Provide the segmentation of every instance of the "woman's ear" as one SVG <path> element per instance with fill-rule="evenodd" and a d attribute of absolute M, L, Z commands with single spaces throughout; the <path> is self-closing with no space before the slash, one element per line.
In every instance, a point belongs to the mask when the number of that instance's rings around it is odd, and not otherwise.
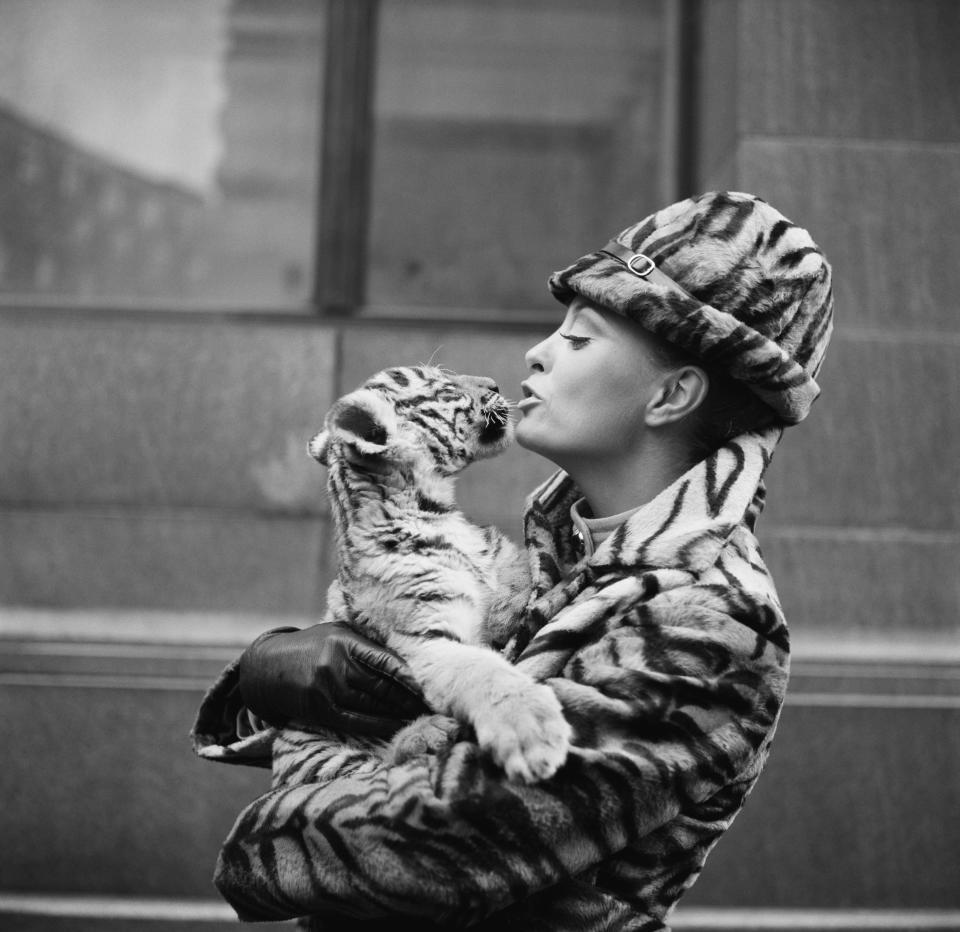
<path fill-rule="evenodd" d="M 699 407 L 705 400 L 709 387 L 709 378 L 705 370 L 697 366 L 688 365 L 669 372 L 664 375 L 659 386 L 645 408 L 645 423 L 651 427 L 663 426 L 681 421 Z"/>

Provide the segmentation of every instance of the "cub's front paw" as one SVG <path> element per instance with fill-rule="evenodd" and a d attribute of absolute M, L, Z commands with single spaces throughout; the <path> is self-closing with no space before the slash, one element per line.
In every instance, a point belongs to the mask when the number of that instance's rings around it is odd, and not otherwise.
<path fill-rule="evenodd" d="M 497 703 L 475 724 L 479 744 L 491 753 L 495 762 L 503 768 L 509 779 L 521 782 L 532 783 L 549 778 L 556 772 L 566 759 L 572 734 L 570 726 L 564 718 L 561 705 L 552 689 L 545 685 L 534 684 L 509 700 Z"/>
<path fill-rule="evenodd" d="M 435 714 L 421 716 L 399 731 L 391 741 L 388 750 L 388 761 L 393 764 L 401 764 L 412 758 L 428 754 L 435 754 L 454 743 L 461 729 L 461 725 L 457 720 L 443 715 Z"/>

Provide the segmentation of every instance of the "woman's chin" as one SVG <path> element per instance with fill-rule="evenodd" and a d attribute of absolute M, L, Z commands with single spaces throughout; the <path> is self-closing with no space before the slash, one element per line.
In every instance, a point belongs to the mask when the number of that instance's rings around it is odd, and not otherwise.
<path fill-rule="evenodd" d="M 516 443 L 526 449 L 531 449 L 530 445 L 531 437 L 530 425 L 527 419 L 523 417 L 515 424 L 514 431 L 514 438 Z"/>
<path fill-rule="evenodd" d="M 538 436 L 538 431 L 525 419 L 518 421 L 515 427 L 514 436 L 515 440 L 518 445 L 531 452 L 547 456 L 546 447 L 542 442 L 543 438 Z"/>

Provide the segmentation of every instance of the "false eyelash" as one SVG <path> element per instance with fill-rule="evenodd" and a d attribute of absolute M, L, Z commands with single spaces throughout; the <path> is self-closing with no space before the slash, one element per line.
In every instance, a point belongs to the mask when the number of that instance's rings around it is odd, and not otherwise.
<path fill-rule="evenodd" d="M 565 334 L 561 332 L 558 334 L 564 339 L 570 342 L 575 349 L 585 345 L 590 342 L 590 338 L 581 337 L 570 334 Z"/>

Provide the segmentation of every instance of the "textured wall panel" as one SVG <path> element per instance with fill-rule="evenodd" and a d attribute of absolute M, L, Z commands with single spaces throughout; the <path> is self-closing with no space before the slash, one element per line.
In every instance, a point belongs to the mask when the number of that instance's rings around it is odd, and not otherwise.
<path fill-rule="evenodd" d="M 330 331 L 315 327 L 224 324 L 131 317 L 117 320 L 7 319 L 0 321 L 0 500 L 9 503 L 117 503 L 254 507 L 273 510 L 317 510 L 322 476 L 303 451 L 313 425 L 329 405 L 334 366 L 334 342 Z"/>
<path fill-rule="evenodd" d="M 323 519 L 273 518 L 205 510 L 189 512 L 96 509 L 52 511 L 28 510 L 0 512 L 0 604 L 76 607 L 132 607 L 308 615 L 316 609 L 318 594 L 325 587 L 326 523 Z"/>
<path fill-rule="evenodd" d="M 741 46 L 741 128 L 749 134 L 960 142 L 960 110 L 957 106 L 957 89 L 960 85 L 960 58 L 955 51 L 960 39 L 960 5 L 950 0 L 744 0 L 740 10 Z"/>
<path fill-rule="evenodd" d="M 797 691 L 790 693 L 768 765 L 737 821 L 712 854 L 700 880 L 684 901 L 685 905 L 894 908 L 958 908 L 960 891 L 956 884 L 957 866 L 955 813 L 960 812 L 960 796 L 955 775 L 960 764 L 960 745 L 944 738 L 960 727 L 960 704 L 942 708 L 935 704 L 912 708 L 906 700 L 862 700 L 837 694 L 835 704 L 807 705 Z"/>
<path fill-rule="evenodd" d="M 799 225 L 807 227 L 833 264 L 837 322 L 850 327 L 960 332 L 960 266 L 955 257 L 956 199 L 952 193 L 960 189 L 960 146 L 925 146 L 896 143 L 881 144 L 791 139 L 745 139 L 739 146 L 735 186 L 763 196 Z"/>
<path fill-rule="evenodd" d="M 489 376 L 496 379 L 502 391 L 516 401 L 520 396 L 520 384 L 528 373 L 524 360 L 525 352 L 550 333 L 552 328 L 560 325 L 563 318 L 563 307 L 551 297 L 557 315 L 540 327 L 502 332 L 476 331 L 427 323 L 415 327 L 384 324 L 375 329 L 371 327 L 348 329 L 343 335 L 340 389 L 349 391 L 378 370 L 390 365 L 413 365 L 430 362 L 458 372 Z"/>
<path fill-rule="evenodd" d="M 956 471 L 947 465 L 960 461 L 960 425 L 950 400 L 960 398 L 960 341 L 924 339 L 847 338 L 840 332 L 829 351 L 820 380 L 824 390 L 808 420 L 786 433 L 769 472 L 767 522 L 778 525 L 814 525 L 866 527 L 902 527 L 941 531 L 960 530 L 960 497 L 957 493 Z"/>
<path fill-rule="evenodd" d="M 202 692 L 173 688 L 125 688 L 120 684 L 114 687 L 0 686 L 4 714 L 0 727 L 5 747 L 16 748 L 0 780 L 7 803 L 2 818 L 4 841 L 0 855 L 0 875 L 7 890 L 161 895 L 216 896 L 211 880 L 218 849 L 241 807 L 268 788 L 268 771 L 215 765 L 197 759 L 191 751 L 188 732 Z"/>
<path fill-rule="evenodd" d="M 772 573 L 792 632 L 831 631 L 842 636 L 906 633 L 919 637 L 932 632 L 960 637 L 960 533 L 926 534 L 901 530 L 885 533 L 874 530 L 804 528 L 763 531 L 761 526 L 760 539 L 768 567 Z"/>

